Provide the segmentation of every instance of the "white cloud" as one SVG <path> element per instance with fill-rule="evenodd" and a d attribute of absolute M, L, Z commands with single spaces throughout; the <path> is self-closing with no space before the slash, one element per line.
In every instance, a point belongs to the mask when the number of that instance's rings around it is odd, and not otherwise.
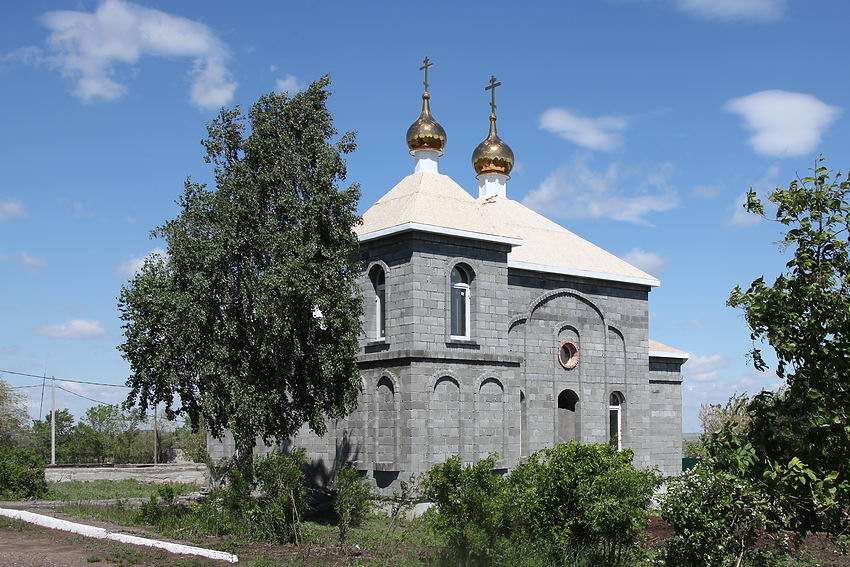
<path fill-rule="evenodd" d="M 46 60 L 75 82 L 74 94 L 86 102 L 98 99 L 114 100 L 126 93 L 127 87 L 116 78 L 119 65 L 134 65 L 144 56 L 175 57 L 188 57 L 193 59 L 193 67 L 189 74 L 192 80 L 191 99 L 193 104 L 203 109 L 212 109 L 228 103 L 232 100 L 236 85 L 225 64 L 229 51 L 209 27 L 202 23 L 121 0 L 103 0 L 93 13 L 78 11 L 54 11 L 43 14 L 40 20 L 51 32 L 47 39 Z M 27 51 L 16 50 L 19 59 L 35 59 L 37 54 L 31 49 Z"/>
<path fill-rule="evenodd" d="M 82 339 L 93 338 L 104 336 L 106 332 L 97 320 L 79 319 L 71 319 L 63 323 L 40 326 L 33 329 L 33 335 L 42 336 L 53 338 Z"/>
<path fill-rule="evenodd" d="M 748 142 L 756 153 L 767 156 L 785 157 L 802 155 L 814 151 L 820 142 L 822 134 L 829 124 L 838 118 L 842 111 L 840 107 L 828 105 L 811 95 L 778 90 L 768 90 L 729 100 L 723 108 L 742 117 L 745 127 L 753 132 Z"/>
<path fill-rule="evenodd" d="M 668 259 L 663 257 L 657 253 L 645 251 L 639 248 L 635 248 L 622 258 L 630 264 L 652 275 L 657 276 L 664 272 L 668 263 Z"/>
<path fill-rule="evenodd" d="M 523 201 L 525 205 L 543 214 L 561 219 L 580 218 L 605 218 L 652 226 L 645 216 L 651 213 L 664 211 L 677 207 L 679 202 L 677 192 L 667 183 L 673 169 L 672 164 L 664 164 L 650 171 L 640 168 L 629 168 L 618 162 L 611 163 L 605 171 L 593 171 L 587 164 L 588 156 L 578 156 L 571 165 L 562 167 L 548 176 L 538 188 L 530 192 Z"/>
<path fill-rule="evenodd" d="M 118 276 L 125 277 L 133 277 L 140 272 L 146 260 L 153 256 L 160 256 L 164 258 L 168 257 L 167 252 L 160 247 L 156 247 L 145 255 L 140 257 L 131 257 L 124 263 L 118 266 L 115 271 Z"/>
<path fill-rule="evenodd" d="M 542 114 L 540 120 L 540 127 L 581 146 L 595 150 L 609 151 L 619 148 L 622 144 L 622 134 L 629 126 L 626 118 L 614 116 L 605 116 L 593 118 L 578 116 L 563 108 L 552 108 Z"/>
<path fill-rule="evenodd" d="M 46 266 L 46 261 L 42 258 L 24 252 L 20 252 L 19 261 L 21 267 L 28 272 L 33 274 L 38 272 Z"/>
<path fill-rule="evenodd" d="M 27 211 L 20 201 L 12 200 L 7 201 L 0 201 L 0 222 L 5 222 L 18 217 L 22 217 L 27 215 Z"/>
<path fill-rule="evenodd" d="M 720 20 L 751 20 L 764 22 L 777 20 L 783 16 L 787 0 L 676 0 L 677 7 L 682 11 L 697 17 Z"/>
<path fill-rule="evenodd" d="M 718 354 L 703 356 L 692 356 L 685 364 L 682 370 L 686 381 L 705 382 L 712 382 L 719 380 L 718 370 L 726 367 L 729 361 L 725 356 Z"/>
<path fill-rule="evenodd" d="M 286 74 L 284 77 L 276 79 L 276 85 L 275 90 L 278 92 L 288 92 L 293 94 L 303 89 L 305 87 L 298 78 L 290 74 Z"/>

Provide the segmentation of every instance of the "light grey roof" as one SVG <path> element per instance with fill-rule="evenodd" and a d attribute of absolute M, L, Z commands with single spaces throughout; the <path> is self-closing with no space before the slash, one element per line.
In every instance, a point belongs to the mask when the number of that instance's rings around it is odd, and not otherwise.
<path fill-rule="evenodd" d="M 506 240 L 510 243 L 517 243 L 516 236 L 504 227 L 499 227 L 486 218 L 481 208 L 474 198 L 448 176 L 429 172 L 418 172 L 404 178 L 364 213 L 362 224 L 355 229 L 361 240 L 367 240 L 374 235 L 388 234 L 387 230 L 397 227 L 409 227 L 413 229 L 447 229 L 456 233 L 465 232 L 468 237 L 479 237 L 485 240 Z"/>
<path fill-rule="evenodd" d="M 478 201 L 486 216 L 491 222 L 517 235 L 522 241 L 521 245 L 513 248 L 508 257 L 509 267 L 576 275 L 659 286 L 657 279 L 616 256 L 597 246 L 516 201 L 500 197 L 489 197 Z"/>
<path fill-rule="evenodd" d="M 664 344 L 654 340 L 649 339 L 648 343 L 649 357 L 672 358 L 686 360 L 690 358 L 690 354 L 686 352 Z"/>
<path fill-rule="evenodd" d="M 355 229 L 362 242 L 404 230 L 420 230 L 508 243 L 514 246 L 508 256 L 508 266 L 512 268 L 573 275 L 653 286 L 661 285 L 657 279 L 564 228 L 516 201 L 499 197 L 475 199 L 448 176 L 421 171 L 403 179 L 363 214 L 363 223 Z"/>

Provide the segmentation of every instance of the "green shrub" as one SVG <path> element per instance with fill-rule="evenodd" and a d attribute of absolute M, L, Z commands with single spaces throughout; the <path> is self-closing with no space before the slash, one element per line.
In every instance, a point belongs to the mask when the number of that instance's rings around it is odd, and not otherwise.
<path fill-rule="evenodd" d="M 255 482 L 261 493 L 247 512 L 248 517 L 255 523 L 259 533 L 264 539 L 281 543 L 289 542 L 298 543 L 302 538 L 302 519 L 307 506 L 305 478 L 303 470 L 306 461 L 304 449 L 299 449 L 290 452 L 274 451 L 255 461 L 253 468 Z"/>
<path fill-rule="evenodd" d="M 464 466 L 460 456 L 451 457 L 444 464 L 435 466 L 425 473 L 422 484 L 422 496 L 435 505 L 425 513 L 431 528 L 438 534 L 444 537 L 450 549 L 460 563 L 483 562 L 491 559 L 503 530 L 502 518 L 504 505 L 502 498 L 504 487 L 504 478 L 493 474 L 495 454 L 472 465 Z"/>
<path fill-rule="evenodd" d="M 768 565 L 783 558 L 789 543 L 782 530 L 789 523 L 780 499 L 772 495 L 768 480 L 808 485 L 813 494 L 816 489 L 814 479 L 805 475 L 807 469 L 795 459 L 785 467 L 777 465 L 760 478 L 754 479 L 751 470 L 758 459 L 753 446 L 740 437 L 732 425 L 726 425 L 706 438 L 708 457 L 695 467 L 669 482 L 667 495 L 662 499 L 661 516 L 675 531 L 674 537 L 669 540 L 662 551 L 661 561 L 669 567 L 724 567 L 728 565 Z M 777 545 L 775 554 L 755 547 L 761 536 L 773 536 Z"/>
<path fill-rule="evenodd" d="M 335 487 L 334 508 L 338 516 L 339 538 L 344 545 L 350 527 L 359 527 L 363 521 L 373 509 L 375 494 L 367 480 L 359 474 L 357 470 L 351 466 L 346 465 L 337 471 L 335 481 Z"/>
<path fill-rule="evenodd" d="M 506 478 L 508 506 L 505 511 L 505 528 L 514 540 L 550 542 L 556 554 L 562 555 L 564 550 L 580 549 L 598 555 L 598 564 L 613 564 L 629 553 L 646 526 L 648 510 L 655 492 L 661 483 L 661 477 L 655 470 L 635 470 L 632 451 L 618 451 L 610 445 L 569 442 L 535 452 Z"/>
<path fill-rule="evenodd" d="M 21 499 L 39 498 L 47 492 L 47 485 L 44 474 L 44 465 L 32 450 L 22 448 L 6 446 L 0 446 L 0 499 L 14 500 Z"/>
<path fill-rule="evenodd" d="M 494 456 L 464 468 L 459 457 L 454 457 L 427 472 L 423 484 L 423 496 L 435 504 L 427 515 L 432 529 L 446 538 L 454 560 L 460 563 L 510 564 L 517 561 L 516 551 L 531 544 L 542 565 L 579 565 L 589 561 L 595 565 L 624 565 L 635 553 L 637 540 L 646 525 L 648 509 L 662 478 L 655 470 L 635 470 L 632 451 L 619 451 L 608 445 L 584 444 L 572 442 L 536 452 L 503 478 L 493 474 Z"/>

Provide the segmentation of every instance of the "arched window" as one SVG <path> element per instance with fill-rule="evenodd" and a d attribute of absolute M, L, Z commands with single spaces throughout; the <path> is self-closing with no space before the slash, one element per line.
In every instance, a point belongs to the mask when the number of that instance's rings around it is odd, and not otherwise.
<path fill-rule="evenodd" d="M 575 391 L 569 389 L 565 389 L 558 394 L 557 405 L 557 442 L 576 441 L 580 440 L 580 414 L 578 410 L 580 409 L 579 398 Z"/>
<path fill-rule="evenodd" d="M 609 443 L 617 448 L 618 451 L 622 449 L 622 409 L 624 398 L 620 392 L 612 392 L 609 397 Z"/>
<path fill-rule="evenodd" d="M 451 337 L 459 339 L 470 339 L 470 277 L 466 270 L 456 265 L 452 270 L 451 275 Z"/>
<path fill-rule="evenodd" d="M 385 271 L 379 266 L 375 266 L 372 271 L 372 280 L 375 296 L 375 340 L 383 340 L 386 336 L 386 300 L 385 277 Z"/>

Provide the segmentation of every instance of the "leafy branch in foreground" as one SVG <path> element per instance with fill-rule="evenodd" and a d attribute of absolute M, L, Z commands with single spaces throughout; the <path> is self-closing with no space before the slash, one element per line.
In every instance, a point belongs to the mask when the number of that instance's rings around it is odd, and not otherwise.
<path fill-rule="evenodd" d="M 240 460 L 250 455 L 257 436 L 268 442 L 289 437 L 305 424 L 318 434 L 326 432 L 326 420 L 342 417 L 354 408 L 360 379 L 356 361 L 361 308 L 355 259 L 358 243 L 354 230 L 359 189 L 355 184 L 343 190 L 336 187 L 347 175 L 343 155 L 355 150 L 354 133 L 337 136 L 327 104 L 329 80 L 325 77 L 293 96 L 273 93 L 261 96 L 245 117 L 238 109 L 224 109 L 208 126 L 206 161 L 214 166 L 215 189 L 187 179 L 177 217 L 151 232 L 167 244 L 167 254 L 150 257 L 138 275 L 122 291 L 118 302 L 126 340 L 119 348 L 131 367 L 129 403 L 144 409 L 161 402 L 169 419 L 186 414 L 196 429 L 201 419 L 212 437 L 221 437 L 227 430 L 233 434 Z"/>

